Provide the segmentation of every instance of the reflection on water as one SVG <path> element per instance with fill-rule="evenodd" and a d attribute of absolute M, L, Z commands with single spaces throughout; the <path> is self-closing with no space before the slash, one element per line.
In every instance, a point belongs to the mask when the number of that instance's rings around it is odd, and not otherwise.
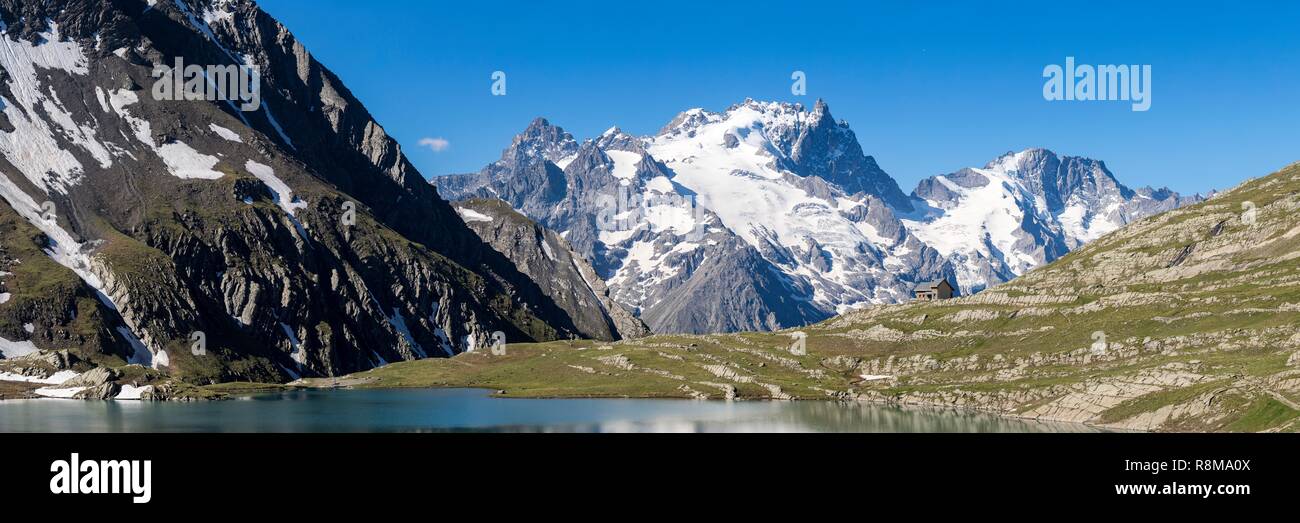
<path fill-rule="evenodd" d="M 1036 422 L 961 410 L 908 409 L 866 404 L 817 401 L 740 401 L 736 402 L 640 399 L 502 399 L 489 397 L 486 391 L 469 389 L 400 389 L 392 390 L 313 390 L 249 396 L 229 401 L 186 403 L 120 401 L 38 400 L 0 401 L 0 431 L 37 432 L 366 432 L 421 431 L 566 432 L 1074 432 L 1094 430 L 1082 425 Z"/>

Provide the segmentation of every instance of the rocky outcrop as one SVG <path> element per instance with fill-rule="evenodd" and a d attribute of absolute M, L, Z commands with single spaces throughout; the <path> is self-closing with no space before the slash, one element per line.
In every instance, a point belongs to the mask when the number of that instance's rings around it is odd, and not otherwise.
<path fill-rule="evenodd" d="M 791 143 L 789 157 L 792 163 L 791 170 L 804 177 L 814 177 L 834 184 L 849 194 L 870 194 L 903 211 L 911 211 L 912 204 L 891 176 L 879 167 L 873 157 L 864 154 L 856 136 L 846 123 L 834 120 L 826 103 L 818 98 L 808 118 L 808 124 L 798 129 L 798 135 Z"/>
<path fill-rule="evenodd" d="M 93 369 L 61 383 L 60 386 L 65 387 L 96 387 L 101 386 L 116 380 L 120 374 L 112 369 L 104 367 L 98 367 Z"/>
<path fill-rule="evenodd" d="M 644 337 L 650 329 L 638 318 L 611 298 L 609 290 L 590 265 L 558 234 L 525 217 L 500 200 L 475 199 L 456 202 L 455 207 L 467 224 L 490 246 L 510 259 L 521 271 L 542 286 L 543 292 L 568 314 L 579 334 L 585 337 L 603 340 Z"/>

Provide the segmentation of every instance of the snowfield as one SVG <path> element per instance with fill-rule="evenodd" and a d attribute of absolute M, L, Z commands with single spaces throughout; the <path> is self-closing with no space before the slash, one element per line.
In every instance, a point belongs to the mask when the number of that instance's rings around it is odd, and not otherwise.
<path fill-rule="evenodd" d="M 720 114 L 695 108 L 677 117 L 683 123 L 647 140 L 647 150 L 675 173 L 671 181 L 696 194 L 698 203 L 717 215 L 725 225 L 784 271 L 811 283 L 814 290 L 813 301 L 827 310 L 840 312 L 870 304 L 897 300 L 901 275 L 888 268 L 906 266 L 895 255 L 909 252 L 901 243 L 882 236 L 872 224 L 851 220 L 844 211 L 870 203 L 863 198 L 855 199 L 842 193 L 816 196 L 798 185 L 800 177 L 781 165 L 790 160 L 788 138 L 810 124 L 810 112 L 789 104 L 748 101 Z"/>
<path fill-rule="evenodd" d="M 84 75 L 88 73 L 88 60 L 77 42 L 61 41 L 57 24 L 51 23 L 49 30 L 41 34 L 44 43 L 37 44 L 21 39 L 12 39 L 7 27 L 0 21 L 0 67 L 8 74 L 7 84 L 14 99 L 0 96 L 0 106 L 14 129 L 8 132 L 0 131 L 0 152 L 29 182 L 47 192 L 67 193 L 68 188 L 79 183 L 85 168 L 69 151 L 61 147 L 50 124 L 36 115 L 47 112 L 72 139 L 103 164 L 111 161 L 105 147 L 95 140 L 95 130 L 75 125 L 59 100 L 50 98 L 54 92 L 45 90 L 38 79 L 37 70 L 59 70 L 71 75 Z"/>

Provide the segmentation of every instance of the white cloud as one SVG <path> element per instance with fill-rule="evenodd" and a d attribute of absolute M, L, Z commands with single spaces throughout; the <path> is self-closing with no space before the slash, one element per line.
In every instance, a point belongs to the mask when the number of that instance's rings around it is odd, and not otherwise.
<path fill-rule="evenodd" d="M 449 141 L 440 137 L 425 137 L 418 140 L 418 145 L 427 147 L 436 153 L 447 149 L 450 145 Z"/>

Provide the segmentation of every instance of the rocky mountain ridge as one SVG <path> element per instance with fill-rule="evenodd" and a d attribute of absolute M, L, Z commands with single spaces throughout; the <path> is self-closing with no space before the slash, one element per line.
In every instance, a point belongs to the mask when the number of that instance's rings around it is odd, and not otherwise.
<path fill-rule="evenodd" d="M 586 337 L 603 340 L 613 340 L 642 337 L 649 334 L 649 329 L 642 321 L 612 299 L 605 283 L 596 272 L 559 234 L 543 227 L 515 211 L 502 201 L 493 199 L 456 202 L 455 207 L 470 228 L 495 250 L 504 254 L 524 273 L 540 285 L 542 289 L 573 321 L 576 329 Z"/>
<path fill-rule="evenodd" d="M 639 312 L 654 331 L 692 333 L 767 330 L 803 325 L 863 306 L 908 301 L 915 283 L 945 277 L 967 294 L 1013 278 L 1134 219 L 1200 200 L 1163 189 L 1131 190 L 1119 183 L 1101 162 L 1034 149 L 1004 155 L 985 166 L 923 180 L 909 197 L 861 148 L 847 123 L 834 120 L 826 103 L 820 100 L 810 109 L 797 104 L 747 100 L 718 113 L 694 108 L 678 115 L 654 136 L 632 137 L 615 127 L 584 143 L 541 117 L 513 140 L 500 159 L 477 173 L 437 177 L 432 181 L 447 198 L 498 198 L 567 238 L 607 281 L 616 300 Z"/>

